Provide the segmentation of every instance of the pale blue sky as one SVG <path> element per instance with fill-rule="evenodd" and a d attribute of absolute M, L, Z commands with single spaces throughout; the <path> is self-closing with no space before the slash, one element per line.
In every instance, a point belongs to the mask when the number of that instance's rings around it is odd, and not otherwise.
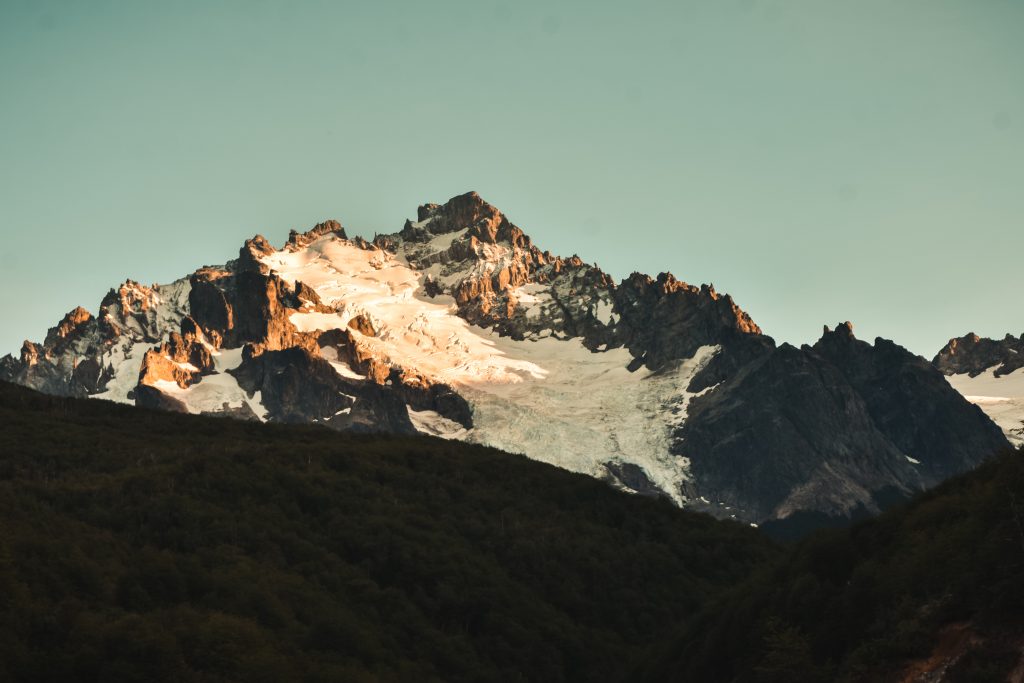
<path fill-rule="evenodd" d="M 886 336 L 930 357 L 951 335 L 1024 332 L 1024 0 L 810 1 L 730 0 L 652 3 L 410 2 L 0 2 L 0 352 L 16 351 L 25 337 L 39 340 L 64 312 L 80 303 L 94 312 L 105 290 L 126 278 L 163 282 L 232 257 L 244 239 L 259 231 L 280 244 L 288 231 L 334 216 L 356 234 L 397 231 L 418 205 L 474 189 L 505 212 L 543 248 L 595 262 L 615 275 L 669 270 L 690 283 L 711 282 L 734 297 L 768 333 L 780 341 L 813 342 L 825 324 L 851 319 L 860 337 Z"/>

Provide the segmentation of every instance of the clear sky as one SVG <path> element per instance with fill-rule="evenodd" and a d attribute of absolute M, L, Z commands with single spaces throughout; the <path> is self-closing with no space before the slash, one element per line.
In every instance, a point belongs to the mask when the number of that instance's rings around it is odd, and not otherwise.
<path fill-rule="evenodd" d="M 826 324 L 850 319 L 859 337 L 885 336 L 929 357 L 949 338 L 972 330 L 991 337 L 1024 330 L 1024 0 L 722 0 L 662 2 L 179 2 L 0 0 L 0 352 L 17 351 L 23 338 L 39 340 L 64 312 L 80 304 L 95 312 L 105 291 L 127 278 L 161 283 L 234 256 L 245 238 L 260 232 L 279 244 L 292 229 L 334 216 L 356 235 L 397 231 L 418 205 L 475 189 L 512 218 L 543 248 L 595 262 L 616 276 L 670 270 L 681 279 L 727 291 L 777 341 L 813 342 Z"/>

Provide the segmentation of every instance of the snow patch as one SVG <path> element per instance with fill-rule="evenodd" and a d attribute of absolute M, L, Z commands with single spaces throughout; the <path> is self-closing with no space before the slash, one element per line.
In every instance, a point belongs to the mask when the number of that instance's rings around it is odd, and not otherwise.
<path fill-rule="evenodd" d="M 441 415 L 433 410 L 416 411 L 411 408 L 407 408 L 409 417 L 417 431 L 423 434 L 449 439 L 465 439 L 468 432 L 462 425 Z"/>
<path fill-rule="evenodd" d="M 602 298 L 597 301 L 594 311 L 594 315 L 597 320 L 605 325 L 610 326 L 614 324 L 613 310 L 614 306 L 611 302 Z"/>
<path fill-rule="evenodd" d="M 113 375 L 105 387 L 105 391 L 91 396 L 96 398 L 131 404 L 132 400 L 128 398 L 128 393 L 133 392 L 138 382 L 142 362 L 148 346 L 144 344 L 136 344 L 129 340 L 125 340 L 108 350 L 101 358 L 101 363 L 103 367 L 112 369 Z"/>
<path fill-rule="evenodd" d="M 1003 431 L 1009 441 L 1016 446 L 1024 445 L 1024 367 L 1011 373 L 996 377 L 994 368 L 972 378 L 966 373 L 946 377 L 947 381 L 970 402 L 979 406 Z"/>
<path fill-rule="evenodd" d="M 322 357 L 327 360 L 337 373 L 344 378 L 355 380 L 365 380 L 366 376 L 356 373 L 347 362 L 340 359 L 336 349 L 328 346 L 320 349 Z"/>
<path fill-rule="evenodd" d="M 156 381 L 153 386 L 165 394 L 181 401 L 191 414 L 212 413 L 228 409 L 237 409 L 246 404 L 261 421 L 266 421 L 267 411 L 261 401 L 261 393 L 257 392 L 250 398 L 238 384 L 233 376 L 225 372 L 202 377 L 200 381 L 183 389 L 173 381 L 163 380 Z"/>
<path fill-rule="evenodd" d="M 165 394 L 181 401 L 192 414 L 213 413 L 227 409 L 237 409 L 246 404 L 261 421 L 267 421 L 267 411 L 262 402 L 261 392 L 257 391 L 251 398 L 240 386 L 234 376 L 226 372 L 240 366 L 242 362 L 243 348 L 215 349 L 211 351 L 215 373 L 203 376 L 195 383 L 183 389 L 176 382 L 165 380 L 155 381 L 153 386 Z"/>

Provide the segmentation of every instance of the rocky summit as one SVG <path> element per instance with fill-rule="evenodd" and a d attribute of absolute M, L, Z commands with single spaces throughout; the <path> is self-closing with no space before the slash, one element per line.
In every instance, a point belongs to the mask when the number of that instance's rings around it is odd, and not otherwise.
<path fill-rule="evenodd" d="M 731 298 L 708 285 L 692 286 L 665 272 L 655 277 L 635 273 L 620 282 L 575 255 L 567 258 L 542 250 L 509 218 L 474 192 L 424 206 L 398 232 L 373 238 L 349 237 L 338 221 L 326 221 L 305 232 L 293 231 L 280 250 L 258 235 L 244 242 L 237 258 L 164 285 L 145 286 L 129 280 L 103 297 L 96 315 L 76 307 L 39 343 L 25 342 L 20 356 L 0 359 L 0 378 L 55 394 L 105 399 L 161 409 L 264 421 L 320 424 L 336 430 L 425 434 L 486 444 L 595 476 L 630 492 L 666 496 L 680 505 L 755 524 L 807 515 L 842 519 L 878 508 L 973 466 L 1009 444 L 1002 430 L 943 377 L 950 364 L 929 363 L 887 340 L 859 341 L 848 322 L 826 332 L 813 346 L 776 345 Z"/>

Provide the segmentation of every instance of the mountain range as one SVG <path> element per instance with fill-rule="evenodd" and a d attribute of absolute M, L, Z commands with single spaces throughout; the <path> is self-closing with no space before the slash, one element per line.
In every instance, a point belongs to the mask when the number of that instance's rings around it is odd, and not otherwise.
<path fill-rule="evenodd" d="M 666 497 L 678 505 L 755 525 L 815 526 L 867 515 L 969 469 L 1024 438 L 1023 336 L 997 342 L 970 335 L 952 341 L 930 362 L 881 337 L 870 344 L 855 337 L 851 323 L 841 323 L 810 345 L 777 344 L 729 297 L 709 285 L 692 286 L 665 272 L 655 277 L 634 273 L 620 282 L 577 256 L 561 257 L 542 250 L 504 214 L 472 192 L 439 204 L 426 204 L 394 234 L 350 238 L 338 221 L 326 221 L 305 232 L 293 231 L 280 250 L 259 235 L 245 241 L 237 257 L 167 284 L 147 286 L 130 280 L 105 295 L 96 314 L 79 307 L 70 312 L 38 343 L 26 341 L 19 356 L 0 359 L 0 378 L 56 395 L 97 398 L 173 411 L 273 422 L 320 424 L 341 431 L 431 435 L 488 445 L 593 476 L 629 492 Z"/>

